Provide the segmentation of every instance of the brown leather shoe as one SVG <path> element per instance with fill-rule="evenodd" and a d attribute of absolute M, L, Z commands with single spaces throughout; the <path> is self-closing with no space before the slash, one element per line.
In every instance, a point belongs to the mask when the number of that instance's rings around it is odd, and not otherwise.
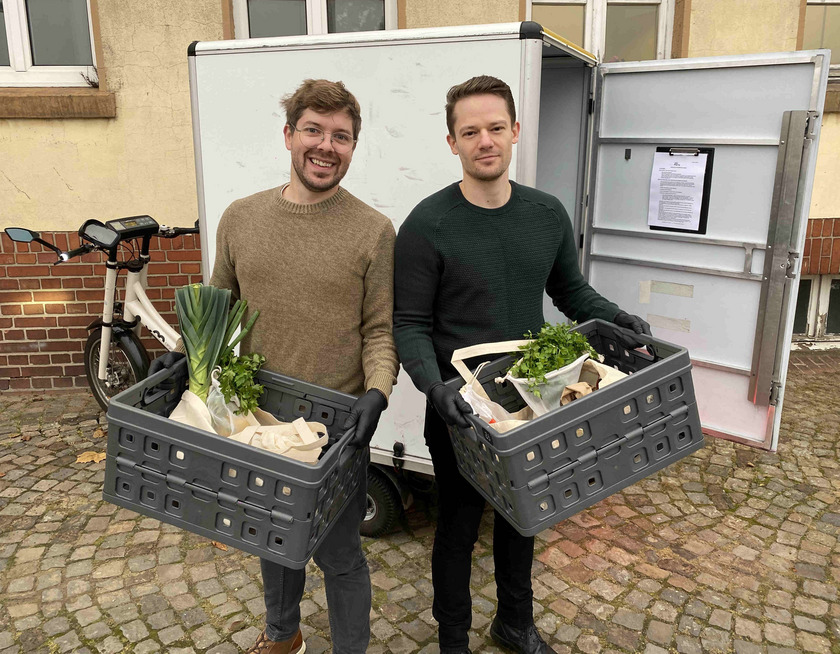
<path fill-rule="evenodd" d="M 260 634 L 254 646 L 248 650 L 246 654 L 302 654 L 306 651 L 306 646 L 303 640 L 301 631 L 299 630 L 291 639 L 280 642 L 273 641 L 268 639 L 264 631 Z"/>

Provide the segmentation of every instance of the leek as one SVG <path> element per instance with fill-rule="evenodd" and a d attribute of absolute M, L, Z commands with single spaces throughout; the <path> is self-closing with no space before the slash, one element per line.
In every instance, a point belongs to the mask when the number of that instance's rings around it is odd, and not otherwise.
<path fill-rule="evenodd" d="M 211 383 L 211 373 L 216 364 L 225 342 L 228 322 L 231 291 L 195 283 L 176 290 L 176 311 L 187 356 L 189 375 L 189 390 L 205 402 Z"/>

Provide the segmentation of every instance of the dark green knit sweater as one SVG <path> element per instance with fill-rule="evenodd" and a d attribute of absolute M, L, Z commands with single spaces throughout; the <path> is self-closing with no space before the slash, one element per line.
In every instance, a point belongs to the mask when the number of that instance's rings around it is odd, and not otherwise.
<path fill-rule="evenodd" d="M 546 193 L 511 182 L 512 194 L 506 205 L 496 209 L 484 209 L 466 201 L 457 182 L 417 204 L 400 229 L 396 241 L 394 335 L 401 362 L 419 390 L 425 393 L 432 383 L 456 375 L 450 361 L 453 350 L 480 343 L 519 339 L 528 331 L 538 331 L 544 322 L 542 293 L 544 289 L 564 315 L 578 322 L 598 317 L 611 322 L 620 308 L 597 293 L 581 276 L 571 222 L 560 201 Z"/>

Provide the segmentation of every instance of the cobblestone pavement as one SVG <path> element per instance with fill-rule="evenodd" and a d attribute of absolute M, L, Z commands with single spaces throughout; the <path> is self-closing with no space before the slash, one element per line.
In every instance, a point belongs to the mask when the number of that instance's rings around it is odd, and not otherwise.
<path fill-rule="evenodd" d="M 558 652 L 723 652 L 781 654 L 792 652 L 840 653 L 840 465 L 837 452 L 840 444 L 840 352 L 793 353 L 779 451 L 772 454 L 712 439 L 705 449 L 539 535 L 533 574 L 537 624 Z M 0 653 L 101 652 L 235 653 L 247 649 L 261 629 L 263 608 L 257 559 L 234 550 L 222 551 L 205 539 L 105 503 L 100 497 L 104 463 L 76 463 L 78 453 L 105 450 L 104 418 L 87 395 L 4 395 L 0 399 Z M 371 652 L 438 653 L 431 610 L 430 556 L 433 508 L 421 501 L 406 517 L 400 530 L 385 538 L 365 541 L 374 587 Z M 487 636 L 495 602 L 488 512 L 475 555 L 473 651 L 498 652 Z M 317 568 L 311 565 L 303 607 L 308 653 L 328 652 L 328 622 L 323 584 Z"/>

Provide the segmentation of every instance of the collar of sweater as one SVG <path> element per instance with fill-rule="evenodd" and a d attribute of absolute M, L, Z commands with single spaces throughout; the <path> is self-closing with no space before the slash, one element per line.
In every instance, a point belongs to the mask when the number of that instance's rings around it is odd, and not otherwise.
<path fill-rule="evenodd" d="M 283 198 L 282 193 L 283 187 L 277 188 L 275 194 L 275 204 L 282 211 L 295 214 L 316 214 L 325 212 L 339 205 L 349 197 L 349 193 L 344 188 L 339 186 L 337 192 L 328 198 L 320 202 L 309 204 L 303 204 L 292 202 Z"/>

